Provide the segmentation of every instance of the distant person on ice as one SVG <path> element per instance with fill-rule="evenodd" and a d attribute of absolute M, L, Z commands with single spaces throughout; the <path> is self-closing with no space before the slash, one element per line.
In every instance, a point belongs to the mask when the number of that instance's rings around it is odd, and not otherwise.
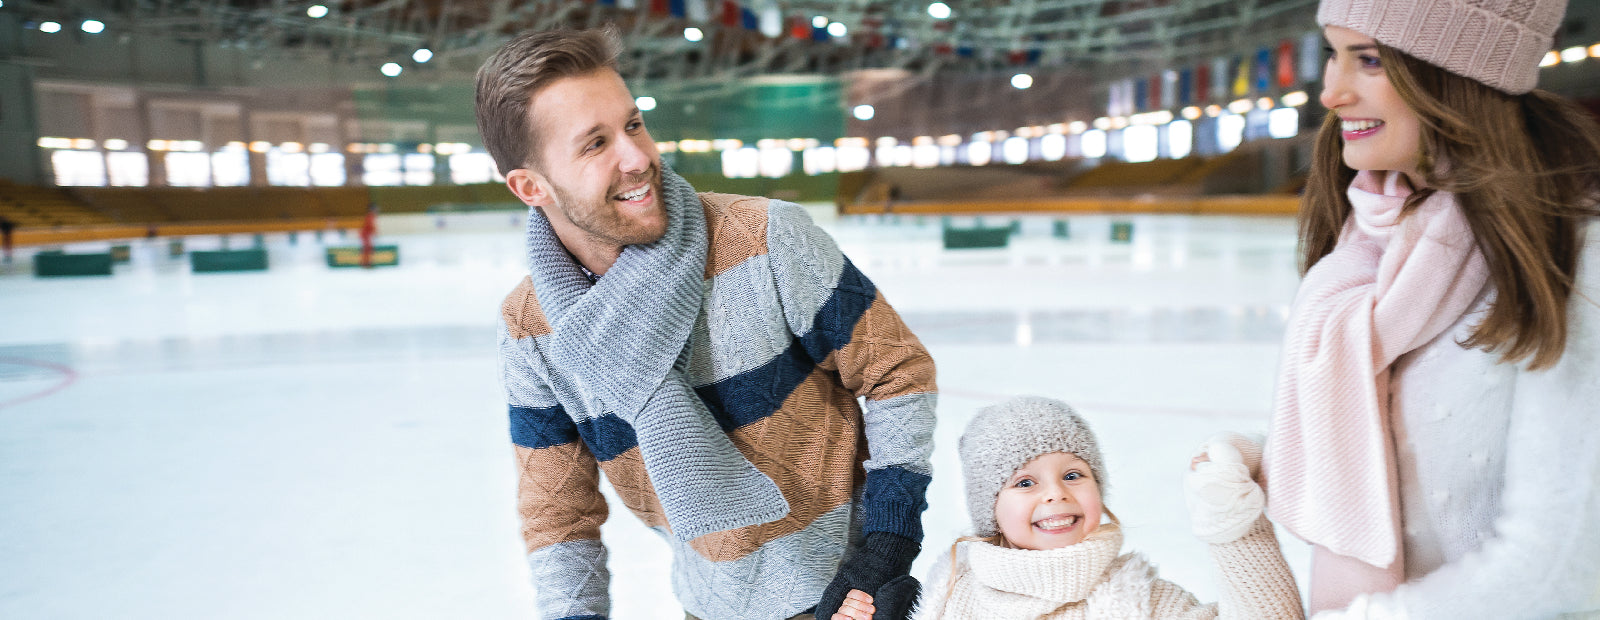
<path fill-rule="evenodd" d="M 526 241 L 531 273 L 503 301 L 499 351 L 520 475 L 519 507 L 542 618 L 605 618 L 609 612 L 607 553 L 599 538 L 608 507 L 597 486 L 601 469 L 626 505 L 672 546 L 674 592 L 692 619 L 743 620 L 831 617 L 849 593 L 874 602 L 881 617 L 903 616 L 917 592 L 908 571 L 920 548 L 936 397 L 932 359 L 883 297 L 797 205 L 765 198 L 699 193 L 664 165 L 617 67 L 618 43 L 610 30 L 519 35 L 484 63 L 476 78 L 477 122 L 485 144 L 514 195 L 531 207 Z"/>

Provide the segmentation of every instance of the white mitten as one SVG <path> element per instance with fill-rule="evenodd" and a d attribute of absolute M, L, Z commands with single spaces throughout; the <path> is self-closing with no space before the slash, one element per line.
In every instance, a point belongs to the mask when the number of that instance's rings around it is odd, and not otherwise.
<path fill-rule="evenodd" d="M 1196 464 L 1185 478 L 1185 497 L 1190 511 L 1192 531 L 1203 541 L 1214 544 L 1230 542 L 1244 536 L 1263 512 L 1266 495 L 1253 479 L 1254 469 L 1259 466 L 1261 450 L 1256 442 L 1235 433 L 1224 433 L 1213 437 L 1196 453 L 1207 455 L 1208 461 Z"/>

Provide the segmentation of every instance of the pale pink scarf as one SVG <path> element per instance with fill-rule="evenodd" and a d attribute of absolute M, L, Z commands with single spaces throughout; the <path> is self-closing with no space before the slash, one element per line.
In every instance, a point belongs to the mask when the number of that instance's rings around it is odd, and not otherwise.
<path fill-rule="evenodd" d="M 1398 357 L 1436 338 L 1468 310 L 1488 282 L 1488 268 L 1453 194 L 1436 191 L 1402 219 L 1404 200 L 1411 192 L 1400 173 L 1360 172 L 1347 192 L 1354 210 L 1333 250 L 1308 271 L 1298 291 L 1287 328 L 1263 470 L 1270 517 L 1301 538 L 1318 546 L 1318 568 L 1336 567 L 1337 580 L 1320 575 L 1312 583 L 1312 610 L 1342 605 L 1362 591 L 1387 591 L 1403 581 L 1397 471 L 1389 411 L 1390 366 Z M 1326 551 L 1344 558 L 1326 557 Z"/>

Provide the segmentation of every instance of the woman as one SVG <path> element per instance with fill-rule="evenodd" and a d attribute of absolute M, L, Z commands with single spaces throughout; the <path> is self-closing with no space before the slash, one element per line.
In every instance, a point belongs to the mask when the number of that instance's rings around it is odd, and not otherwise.
<path fill-rule="evenodd" d="M 1533 88 L 1567 0 L 1323 0 L 1317 16 L 1331 49 L 1320 100 L 1330 111 L 1318 139 L 1300 219 L 1304 277 L 1288 326 L 1265 465 L 1269 516 L 1314 546 L 1309 603 L 1317 618 L 1537 618 L 1600 607 L 1593 599 L 1600 583 L 1600 304 L 1600 228 L 1590 225 L 1600 191 L 1600 127 L 1571 102 Z"/>

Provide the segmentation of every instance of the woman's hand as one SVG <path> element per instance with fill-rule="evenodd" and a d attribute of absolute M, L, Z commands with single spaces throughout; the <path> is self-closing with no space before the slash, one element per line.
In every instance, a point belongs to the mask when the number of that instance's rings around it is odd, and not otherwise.
<path fill-rule="evenodd" d="M 847 594 L 845 599 L 837 612 L 832 616 L 831 620 L 872 620 L 875 609 L 872 596 L 860 590 L 852 589 Z"/>

